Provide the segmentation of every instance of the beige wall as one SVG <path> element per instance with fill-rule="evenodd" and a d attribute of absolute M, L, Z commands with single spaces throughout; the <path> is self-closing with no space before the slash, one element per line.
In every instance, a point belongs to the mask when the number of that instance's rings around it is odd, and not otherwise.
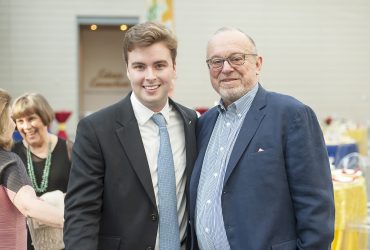
<path fill-rule="evenodd" d="M 179 42 L 179 54 L 177 62 L 177 76 L 175 98 L 189 107 L 202 106 L 212 106 L 217 97 L 210 85 L 205 60 L 205 48 L 208 37 L 218 28 L 225 25 L 237 26 L 251 35 L 255 40 L 260 53 L 264 58 L 264 62 L 261 79 L 264 86 L 269 89 L 293 95 L 312 107 L 320 118 L 329 115 L 350 118 L 361 122 L 370 121 L 370 28 L 370 2 L 366 0 L 319 0 L 308 1 L 296 0 L 264 1 L 256 0 L 245 1 L 241 0 L 219 1 L 221 0 L 186 1 L 174 0 L 175 27 Z M 34 91 L 42 93 L 48 98 L 55 109 L 67 109 L 76 110 L 67 126 L 70 134 L 74 134 L 74 130 L 78 120 L 77 114 L 78 104 L 78 41 L 77 16 L 136 16 L 143 21 L 145 16 L 145 1 L 108 0 L 104 1 L 80 0 L 69 1 L 45 0 L 0 0 L 0 86 L 7 89 L 15 96 L 27 91 Z"/>

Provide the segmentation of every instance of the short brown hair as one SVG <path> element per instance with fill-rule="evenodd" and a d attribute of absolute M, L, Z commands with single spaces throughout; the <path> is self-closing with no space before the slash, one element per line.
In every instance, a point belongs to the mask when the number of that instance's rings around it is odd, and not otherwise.
<path fill-rule="evenodd" d="M 159 42 L 163 42 L 170 51 L 172 60 L 175 65 L 177 53 L 177 40 L 174 34 L 167 28 L 163 25 L 158 23 L 152 22 L 146 22 L 144 23 L 138 24 L 130 28 L 125 34 L 123 41 L 123 54 L 126 64 L 128 64 L 128 53 L 138 47 L 147 47 L 154 44 Z"/>
<path fill-rule="evenodd" d="M 4 135 L 9 126 L 8 125 L 10 121 L 9 120 L 9 109 L 11 98 L 8 92 L 3 89 L 0 89 L 0 148 L 7 149 L 5 150 L 10 150 L 10 146 L 11 147 L 13 142 L 12 138 L 5 138 Z"/>
<path fill-rule="evenodd" d="M 15 100 L 12 107 L 13 119 L 18 119 L 18 118 L 34 114 L 36 114 L 40 117 L 42 121 L 45 126 L 49 126 L 54 118 L 54 112 L 53 110 L 45 98 L 41 94 L 35 93 L 26 93 Z"/>

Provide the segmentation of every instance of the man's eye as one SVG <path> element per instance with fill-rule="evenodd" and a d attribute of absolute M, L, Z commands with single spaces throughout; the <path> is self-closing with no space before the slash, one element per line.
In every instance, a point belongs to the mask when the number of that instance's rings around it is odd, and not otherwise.
<path fill-rule="evenodd" d="M 237 63 L 243 61 L 243 57 L 239 56 L 233 56 L 235 57 L 231 57 L 229 60 L 234 63 Z"/>
<path fill-rule="evenodd" d="M 156 67 L 158 69 L 162 69 L 167 65 L 163 64 L 157 64 Z"/>
<path fill-rule="evenodd" d="M 142 65 L 134 65 L 133 68 L 139 70 L 145 69 L 144 68 L 144 66 Z"/>
<path fill-rule="evenodd" d="M 215 65 L 219 65 L 223 63 L 223 59 L 214 59 L 210 62 Z"/>

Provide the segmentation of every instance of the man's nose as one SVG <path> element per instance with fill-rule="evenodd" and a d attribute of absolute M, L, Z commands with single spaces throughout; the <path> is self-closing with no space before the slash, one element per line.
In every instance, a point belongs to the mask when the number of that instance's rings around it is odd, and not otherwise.
<path fill-rule="evenodd" d="M 230 64 L 228 61 L 229 60 L 225 60 L 223 64 L 222 71 L 224 72 L 228 72 L 234 70 L 234 69 Z"/>
<path fill-rule="evenodd" d="M 152 70 L 154 69 L 148 68 L 146 74 L 145 79 L 149 81 L 152 81 L 156 79 L 155 72 Z"/>

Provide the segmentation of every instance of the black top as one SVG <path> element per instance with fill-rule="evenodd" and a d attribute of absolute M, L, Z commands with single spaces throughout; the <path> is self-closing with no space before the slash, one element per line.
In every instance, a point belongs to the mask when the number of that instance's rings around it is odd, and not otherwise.
<path fill-rule="evenodd" d="M 40 196 L 45 193 L 50 191 L 59 190 L 66 194 L 71 164 L 68 152 L 66 140 L 58 138 L 58 142 L 52 152 L 51 157 L 51 163 L 48 184 L 48 186 L 45 192 L 36 192 L 37 196 Z M 37 184 L 40 185 L 41 183 L 43 173 L 46 160 L 46 158 L 40 158 L 31 152 L 32 161 Z M 24 164 L 27 171 L 27 149 L 24 145 L 22 141 L 15 144 L 12 150 L 13 152 L 17 153 L 22 160 Z M 30 250 L 34 250 L 34 249 L 31 243 L 31 237 L 28 231 L 28 240 L 27 249 Z"/>
<path fill-rule="evenodd" d="M 48 184 L 48 186 L 45 192 L 37 193 L 37 196 L 40 196 L 44 193 L 56 190 L 60 190 L 64 193 L 67 191 L 67 187 L 70 169 L 71 167 L 71 162 L 68 155 L 67 143 L 64 139 L 58 138 L 58 142 L 52 152 L 51 159 L 51 163 Z M 32 161 L 36 178 L 37 185 L 40 185 L 41 183 L 43 173 L 46 160 L 45 158 L 40 158 L 35 155 L 31 152 Z M 27 149 L 22 142 L 17 142 L 14 146 L 12 151 L 18 154 L 22 160 L 27 170 Z"/>

